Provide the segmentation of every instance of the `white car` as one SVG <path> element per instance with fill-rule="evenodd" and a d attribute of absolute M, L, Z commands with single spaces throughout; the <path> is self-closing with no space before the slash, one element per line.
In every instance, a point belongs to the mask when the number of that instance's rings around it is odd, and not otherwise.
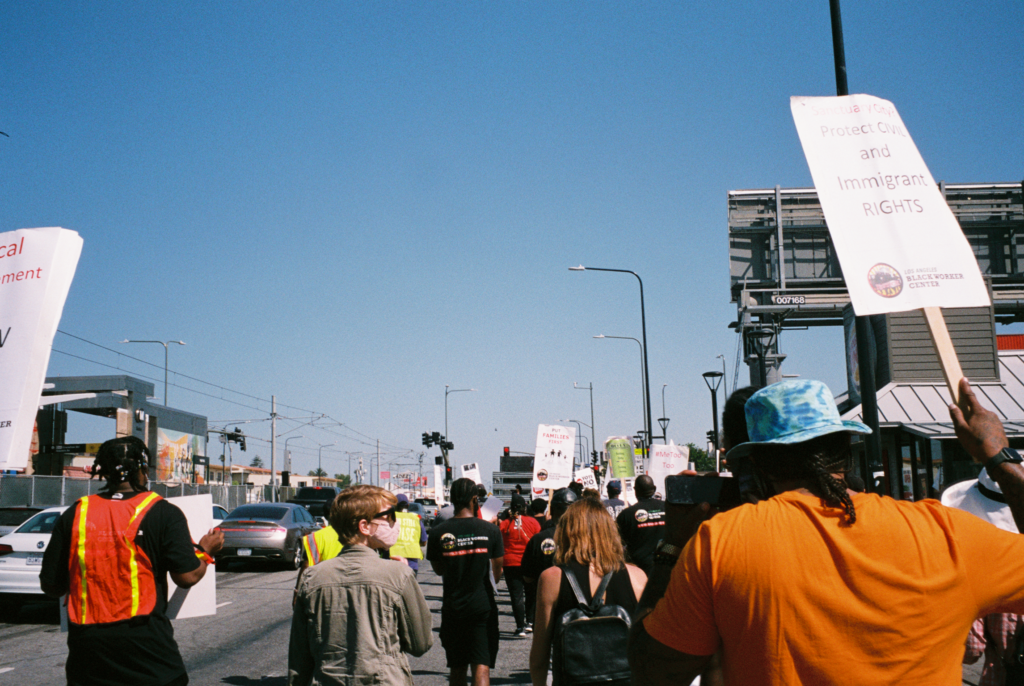
<path fill-rule="evenodd" d="M 212 527 L 216 527 L 220 525 L 224 519 L 226 519 L 228 514 L 228 510 L 222 506 L 217 504 L 213 504 L 212 513 L 213 517 L 212 522 Z"/>
<path fill-rule="evenodd" d="M 9 611 L 17 609 L 26 600 L 34 596 L 36 600 L 43 598 L 39 577 L 44 552 L 49 542 L 52 531 L 61 515 L 68 507 L 62 506 L 45 509 L 35 515 L 10 534 L 0 537 L 0 604 Z"/>

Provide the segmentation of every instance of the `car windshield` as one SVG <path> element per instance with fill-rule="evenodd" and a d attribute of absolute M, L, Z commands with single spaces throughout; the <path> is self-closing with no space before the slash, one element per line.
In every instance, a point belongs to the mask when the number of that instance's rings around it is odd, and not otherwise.
<path fill-rule="evenodd" d="M 416 503 L 427 506 L 436 506 L 436 502 L 432 499 L 424 498 L 416 499 Z"/>
<path fill-rule="evenodd" d="M 285 517 L 289 508 L 259 505 L 247 505 L 237 508 L 231 512 L 226 519 L 236 520 L 245 519 L 279 520 Z"/>
<path fill-rule="evenodd" d="M 50 534 L 55 526 L 62 513 L 55 511 L 50 512 L 41 512 L 30 519 L 17 529 L 15 533 L 21 533 Z"/>
<path fill-rule="evenodd" d="M 424 508 L 421 504 L 417 503 L 413 503 L 409 505 L 409 511 L 414 513 L 421 514 L 425 512 Z"/>
<path fill-rule="evenodd" d="M 15 526 L 21 524 L 38 511 L 31 509 L 0 509 L 0 526 Z"/>

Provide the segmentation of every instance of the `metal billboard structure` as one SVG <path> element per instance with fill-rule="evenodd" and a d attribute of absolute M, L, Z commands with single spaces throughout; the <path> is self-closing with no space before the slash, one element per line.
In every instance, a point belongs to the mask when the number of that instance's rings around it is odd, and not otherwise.
<path fill-rule="evenodd" d="M 773 189 L 729 191 L 728 206 L 731 301 L 737 305 L 737 320 L 729 325 L 741 335 L 744 359 L 751 368 L 751 383 L 758 383 L 758 363 L 763 355 L 769 383 L 780 379 L 779 368 L 786 355 L 779 353 L 779 338 L 783 330 L 822 326 L 843 326 L 843 310 L 851 303 L 815 188 L 784 189 L 778 186 Z M 1024 183 L 938 184 L 974 251 L 981 270 L 991 284 L 995 322 L 1003 324 L 1024 321 Z M 766 341 L 765 331 L 775 334 Z M 759 333 L 763 341 L 759 346 L 756 338 Z"/>

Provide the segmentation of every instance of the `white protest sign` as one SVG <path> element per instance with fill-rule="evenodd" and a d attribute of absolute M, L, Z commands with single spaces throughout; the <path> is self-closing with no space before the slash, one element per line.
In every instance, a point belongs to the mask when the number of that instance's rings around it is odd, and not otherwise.
<path fill-rule="evenodd" d="M 444 505 L 444 466 L 434 464 L 434 496 L 436 504 L 440 507 Z"/>
<path fill-rule="evenodd" d="M 532 488 L 534 496 L 542 497 L 544 492 L 548 490 L 567 487 L 573 479 L 575 428 L 540 424 L 538 429 L 533 471 Z"/>
<path fill-rule="evenodd" d="M 481 485 L 483 484 L 480 473 L 479 468 L 477 463 L 470 463 L 461 465 L 462 478 L 468 478 Z"/>
<path fill-rule="evenodd" d="M 204 576 L 198 584 L 186 589 L 177 587 L 168 573 L 168 589 L 170 593 L 167 608 L 167 616 L 172 619 L 182 619 L 216 614 L 216 576 L 214 567 L 208 567 Z M 166 498 L 166 500 L 180 508 L 188 521 L 189 531 L 193 541 L 198 542 L 212 527 L 212 496 L 208 494 L 201 495 Z"/>
<path fill-rule="evenodd" d="M 584 468 L 575 472 L 574 480 L 580 483 L 584 489 L 598 489 L 598 484 L 594 472 L 592 468 Z"/>
<path fill-rule="evenodd" d="M 664 499 L 665 495 L 665 477 L 671 475 L 678 474 L 688 467 L 689 457 L 689 446 L 678 446 L 673 443 L 666 445 L 651 445 L 649 474 L 654 481 L 656 493 L 656 497 Z"/>
<path fill-rule="evenodd" d="M 54 227 L 37 229 L 24 229 L 0 234 L 0 469 L 24 469 L 27 464 L 34 425 L 53 341 L 84 242 L 76 232 Z"/>
<path fill-rule="evenodd" d="M 857 316 L 935 307 L 988 307 L 989 297 L 971 247 L 933 179 L 892 102 L 863 94 L 837 97 L 791 97 L 792 114 Z"/>

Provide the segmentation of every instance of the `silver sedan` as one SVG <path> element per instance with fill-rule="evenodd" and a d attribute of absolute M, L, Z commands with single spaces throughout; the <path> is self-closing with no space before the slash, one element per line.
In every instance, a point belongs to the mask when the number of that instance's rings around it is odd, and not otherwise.
<path fill-rule="evenodd" d="M 224 547 L 217 555 L 218 561 L 259 559 L 284 563 L 287 567 L 297 569 L 301 566 L 303 558 L 301 539 L 321 527 L 302 506 L 285 503 L 245 504 L 232 511 L 218 526 L 225 536 Z"/>

